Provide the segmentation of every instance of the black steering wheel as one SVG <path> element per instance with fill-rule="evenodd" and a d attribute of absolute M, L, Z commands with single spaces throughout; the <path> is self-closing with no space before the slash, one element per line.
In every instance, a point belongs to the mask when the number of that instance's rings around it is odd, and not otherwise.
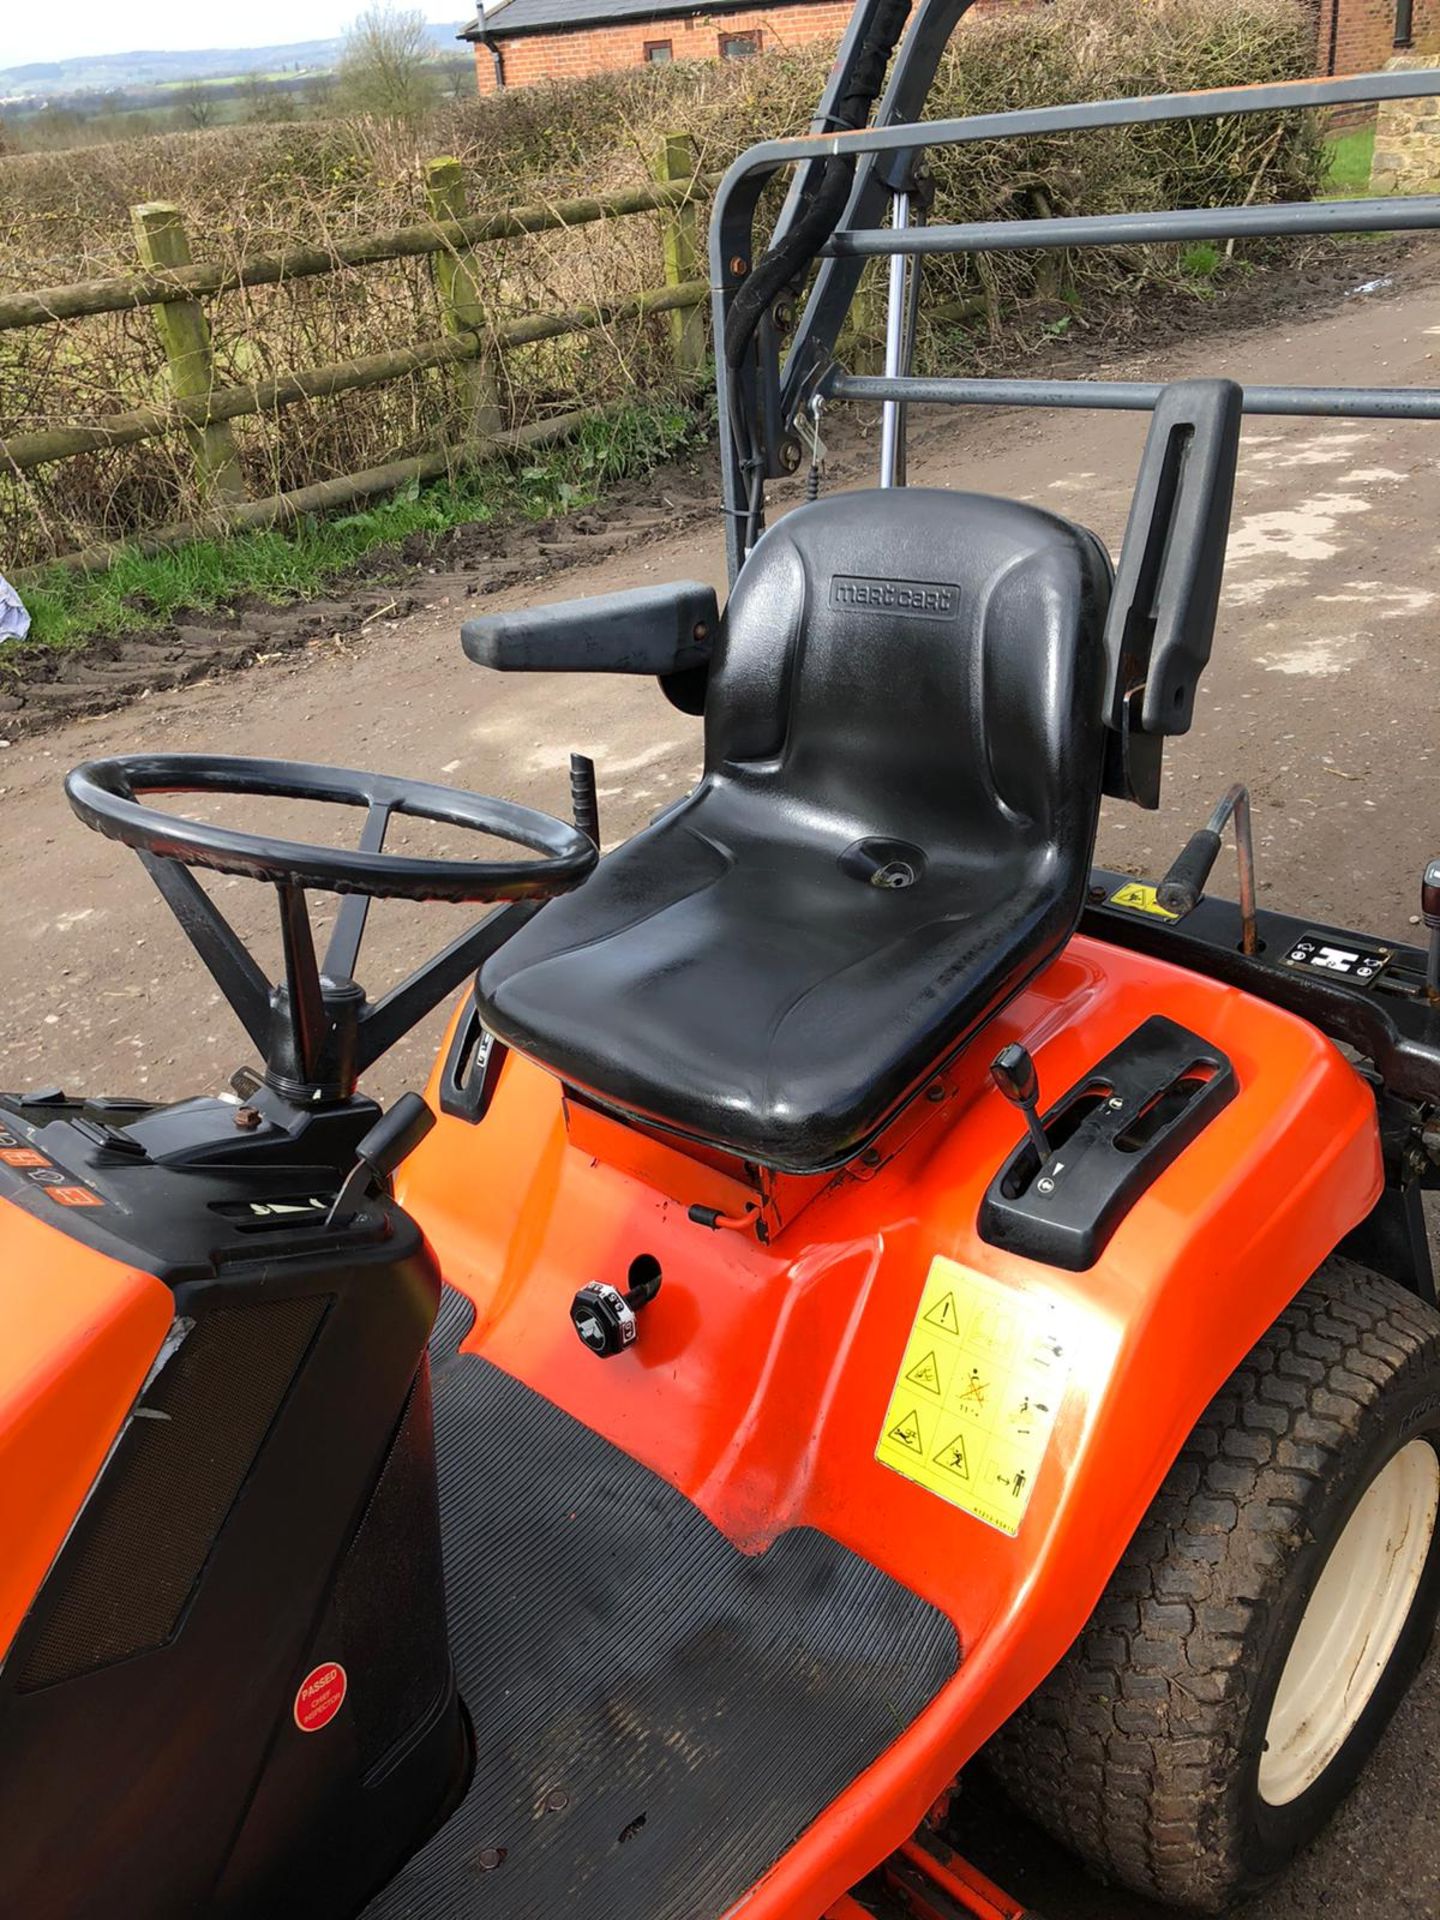
<path fill-rule="evenodd" d="M 182 754 L 136 754 L 87 763 L 68 774 L 65 789 L 74 812 L 88 826 L 134 849 L 266 1062 L 266 1083 L 288 1103 L 306 1107 L 349 1100 L 361 1072 L 410 1029 L 548 898 L 576 887 L 591 873 L 598 857 L 595 843 L 581 828 L 524 806 L 422 782 L 313 764 Z M 372 1005 L 354 978 L 370 898 L 505 903 Z M 339 850 L 184 819 L 147 805 L 143 797 L 154 794 L 238 794 L 329 802 L 367 810 L 357 849 Z M 186 869 L 192 866 L 268 882 L 278 889 L 285 979 L 273 986 L 215 902 Z M 423 859 L 383 851 L 388 822 L 396 814 L 452 825 L 511 843 L 539 857 L 521 860 Z M 322 962 L 317 958 L 304 892 L 312 888 L 346 895 Z"/>
<path fill-rule="evenodd" d="M 505 800 L 363 771 L 283 761 L 185 754 L 135 754 L 86 763 L 70 772 L 64 786 L 74 812 L 88 826 L 149 856 L 284 885 L 415 901 L 494 902 L 546 898 L 579 885 L 596 865 L 597 849 L 586 834 L 560 819 Z M 358 850 L 337 850 L 183 819 L 150 807 L 139 796 L 154 794 L 238 794 L 326 802 L 367 808 L 367 821 Z M 524 861 L 424 859 L 382 852 L 385 826 L 393 813 L 453 825 L 517 845 L 541 857 Z"/>

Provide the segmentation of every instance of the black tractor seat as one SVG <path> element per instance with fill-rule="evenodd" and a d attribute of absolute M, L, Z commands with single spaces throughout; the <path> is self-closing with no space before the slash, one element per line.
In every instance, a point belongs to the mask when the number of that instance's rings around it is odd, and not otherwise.
<path fill-rule="evenodd" d="M 912 489 L 850 492 L 793 511 L 759 542 L 732 594 L 710 669 L 703 777 L 690 795 L 605 859 L 582 888 L 549 903 L 484 965 L 476 990 L 489 1029 L 603 1102 L 775 1168 L 811 1173 L 841 1163 L 862 1147 L 903 1097 L 1048 961 L 1074 930 L 1087 884 L 1102 782 L 1103 631 L 1112 578 L 1108 554 L 1092 534 L 1036 507 L 974 494 Z"/>

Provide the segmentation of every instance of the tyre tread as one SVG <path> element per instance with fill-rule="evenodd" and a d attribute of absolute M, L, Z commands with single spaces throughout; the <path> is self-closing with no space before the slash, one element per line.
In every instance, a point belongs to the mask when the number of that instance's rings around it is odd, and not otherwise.
<path fill-rule="evenodd" d="M 990 1766 L 1022 1809 L 1102 1876 L 1159 1899 L 1217 1912 L 1246 1888 L 1226 1814 L 1224 1787 L 1239 1747 L 1247 1702 L 1242 1672 L 1246 1649 L 1287 1567 L 1312 1504 L 1389 1383 L 1412 1368 L 1440 1368 L 1440 1315 L 1395 1283 L 1334 1255 L 1276 1320 L 1209 1405 L 1175 1462 L 1077 1644 L 986 1749 Z"/>

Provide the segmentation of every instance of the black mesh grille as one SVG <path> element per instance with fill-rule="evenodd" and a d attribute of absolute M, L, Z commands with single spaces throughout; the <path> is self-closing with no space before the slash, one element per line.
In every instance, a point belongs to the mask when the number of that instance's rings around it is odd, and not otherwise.
<path fill-rule="evenodd" d="M 19 1689 L 29 1690 L 66 1680 L 164 1644 L 175 1631 L 211 1550 L 320 1322 L 329 1299 L 311 1297 L 215 1311 L 201 1319 L 145 1394 L 42 1597 L 20 1657 Z"/>

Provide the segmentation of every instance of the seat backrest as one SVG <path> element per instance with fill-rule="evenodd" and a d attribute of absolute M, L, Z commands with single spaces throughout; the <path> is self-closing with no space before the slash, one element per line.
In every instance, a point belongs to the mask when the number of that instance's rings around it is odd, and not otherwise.
<path fill-rule="evenodd" d="M 1099 799 L 1103 737 L 1103 629 L 1112 576 L 1108 555 L 1092 534 L 1041 509 L 1002 499 L 935 489 L 851 491 L 796 509 L 765 534 L 736 581 L 712 663 L 706 713 L 706 774 L 746 786 L 779 784 L 785 800 L 811 821 L 865 822 L 865 830 L 984 854 L 1014 840 L 1064 842 L 1087 860 Z"/>

